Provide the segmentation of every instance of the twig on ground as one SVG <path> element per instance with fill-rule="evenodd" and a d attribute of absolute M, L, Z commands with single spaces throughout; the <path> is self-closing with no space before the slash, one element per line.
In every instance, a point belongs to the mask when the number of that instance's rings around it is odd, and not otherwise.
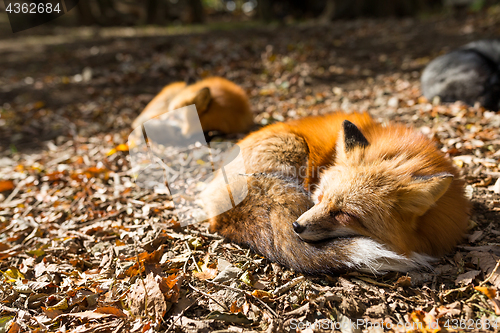
<path fill-rule="evenodd" d="M 17 195 L 20 190 L 26 183 L 26 181 L 25 180 L 21 180 L 17 185 L 15 189 L 13 191 L 5 200 L 0 206 L 2 206 L 6 205 Z"/>
<path fill-rule="evenodd" d="M 80 223 L 69 229 L 74 229 L 81 228 L 87 226 L 109 219 L 111 219 L 118 216 L 127 210 L 125 209 L 127 208 L 123 208 L 118 211 L 112 214 L 99 218 L 93 220 Z"/>
<path fill-rule="evenodd" d="M 194 290 L 195 291 L 206 297 L 211 299 L 212 300 L 220 306 L 227 311 L 229 311 L 228 307 L 225 305 L 216 300 L 215 298 L 208 294 L 201 291 L 193 286 L 189 283 L 188 282 L 188 286 Z"/>
<path fill-rule="evenodd" d="M 200 300 L 202 296 L 200 296 L 188 306 L 179 313 L 179 314 L 172 322 L 165 332 L 168 333 L 173 327 L 179 318 L 181 318 L 187 310 L 189 310 L 193 305 L 197 304 L 199 300 Z"/>
<path fill-rule="evenodd" d="M 221 284 L 211 281 L 207 280 L 205 281 L 209 283 L 220 287 L 222 287 L 231 290 L 241 293 L 242 293 L 256 300 L 266 307 L 275 318 L 279 318 L 278 317 L 277 313 L 264 302 L 258 298 L 251 294 L 246 291 L 235 288 Z"/>
<path fill-rule="evenodd" d="M 483 286 L 485 284 L 489 282 L 494 275 L 498 269 L 500 265 L 500 260 L 498 260 L 496 264 L 496 265 L 493 270 L 490 274 L 484 281 L 479 284 L 479 286 Z"/>
<path fill-rule="evenodd" d="M 215 234 L 204 233 L 196 230 L 186 229 L 187 232 L 192 234 L 209 238 L 218 239 L 224 239 L 223 237 Z"/>
<path fill-rule="evenodd" d="M 384 283 L 378 282 L 374 280 L 367 277 L 362 276 L 358 276 L 358 279 L 370 284 L 372 284 L 381 287 L 389 288 L 394 289 L 394 286 Z"/>
<path fill-rule="evenodd" d="M 274 296 L 278 296 L 292 288 L 305 280 L 305 278 L 304 276 L 300 276 L 296 278 L 279 287 L 272 292 L 272 293 Z"/>

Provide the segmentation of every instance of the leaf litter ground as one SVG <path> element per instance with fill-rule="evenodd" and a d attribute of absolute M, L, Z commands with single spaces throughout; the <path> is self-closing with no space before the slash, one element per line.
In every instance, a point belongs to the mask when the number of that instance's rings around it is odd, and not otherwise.
<path fill-rule="evenodd" d="M 170 28 L 70 29 L 42 27 L 13 35 L 5 34 L 0 42 L 2 76 L 0 80 L 1 119 L 0 130 L 0 268 L 2 272 L 0 291 L 0 329 L 10 332 L 32 331 L 85 332 L 207 332 L 292 331 L 301 324 L 316 322 L 316 326 L 303 331 L 326 331 L 324 323 L 351 332 L 367 329 L 351 325 L 361 319 L 401 331 L 400 323 L 417 323 L 420 331 L 486 330 L 493 330 L 500 311 L 499 287 L 500 229 L 500 114 L 460 104 L 444 105 L 420 97 L 419 73 L 433 57 L 472 40 L 498 35 L 499 9 L 458 20 L 444 17 L 422 20 L 362 20 L 339 22 L 326 26 L 304 24 L 285 27 L 254 27 L 229 31 L 179 31 Z M 474 205 L 469 235 L 455 251 L 435 262 L 433 271 L 377 276 L 355 273 L 338 276 L 304 277 L 208 232 L 204 224 L 180 228 L 171 199 L 166 193 L 138 189 L 131 176 L 127 142 L 131 122 L 160 88 L 171 81 L 210 75 L 224 76 L 243 86 L 249 94 L 257 122 L 263 124 L 338 110 L 367 111 L 380 121 L 398 121 L 412 125 L 433 139 L 451 157 L 468 184 L 466 190 Z"/>

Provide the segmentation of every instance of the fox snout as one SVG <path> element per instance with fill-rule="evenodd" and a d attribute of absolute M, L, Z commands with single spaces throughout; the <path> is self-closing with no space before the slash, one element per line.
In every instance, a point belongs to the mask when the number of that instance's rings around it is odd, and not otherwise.
<path fill-rule="evenodd" d="M 322 209 L 319 209 L 318 205 L 316 205 L 301 215 L 292 225 L 293 229 L 300 239 L 307 241 L 317 241 L 325 238 L 325 234 L 329 228 L 330 222 L 324 219 L 324 215 Z"/>
<path fill-rule="evenodd" d="M 326 206 L 320 203 L 314 206 L 303 214 L 294 222 L 292 224 L 293 229 L 300 239 L 311 242 L 323 240 L 331 238 L 357 235 L 360 234 L 356 232 L 349 226 L 350 220 L 343 218 L 342 213 L 330 212 Z M 340 219 L 343 223 L 339 223 Z"/>
<path fill-rule="evenodd" d="M 302 233 L 306 228 L 307 227 L 301 226 L 296 220 L 292 225 L 295 232 L 298 234 Z"/>

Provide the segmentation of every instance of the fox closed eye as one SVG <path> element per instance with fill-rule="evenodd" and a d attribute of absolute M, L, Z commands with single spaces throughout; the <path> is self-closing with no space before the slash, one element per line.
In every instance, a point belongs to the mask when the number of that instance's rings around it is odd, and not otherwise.
<path fill-rule="evenodd" d="M 334 216 L 336 220 L 337 223 L 341 225 L 346 226 L 350 225 L 356 221 L 359 221 L 352 215 L 338 210 Z"/>

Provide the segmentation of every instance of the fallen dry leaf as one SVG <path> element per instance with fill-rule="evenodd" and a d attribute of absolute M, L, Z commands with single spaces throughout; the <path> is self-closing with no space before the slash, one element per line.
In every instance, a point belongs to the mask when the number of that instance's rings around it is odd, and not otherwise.
<path fill-rule="evenodd" d="M 250 324 L 253 322 L 247 318 L 244 314 L 240 312 L 236 314 L 230 313 L 225 313 L 217 311 L 214 311 L 207 315 L 206 319 L 210 319 L 219 320 L 231 323 L 238 324 Z"/>
<path fill-rule="evenodd" d="M 0 180 L 0 192 L 9 191 L 14 189 L 15 187 L 14 183 L 10 180 Z"/>
<path fill-rule="evenodd" d="M 456 278 L 455 283 L 457 285 L 461 285 L 459 284 L 465 285 L 469 284 L 482 272 L 478 270 L 473 270 L 462 274 L 461 274 Z"/>
<path fill-rule="evenodd" d="M 404 288 L 411 287 L 412 283 L 411 282 L 411 277 L 409 276 L 402 276 L 396 281 L 395 285 L 396 287 L 400 287 Z"/>
<path fill-rule="evenodd" d="M 238 301 L 234 301 L 231 305 L 230 308 L 230 312 L 233 313 L 243 312 L 243 307 L 244 303 L 242 306 L 239 306 L 237 305 Z"/>
<path fill-rule="evenodd" d="M 471 257 L 472 263 L 476 264 L 483 272 L 485 276 L 489 276 L 493 274 L 490 279 L 489 282 L 495 286 L 496 288 L 500 288 L 500 271 L 493 272 L 496 266 L 498 261 L 500 258 L 493 254 L 488 252 L 471 251 L 468 256 Z"/>
<path fill-rule="evenodd" d="M 261 290 L 254 290 L 253 292 L 252 290 L 252 295 L 260 299 L 267 300 L 271 299 L 274 297 L 272 293 L 270 292 L 265 291 Z"/>
<path fill-rule="evenodd" d="M 490 299 L 494 299 L 496 296 L 497 292 L 495 288 L 483 287 L 477 286 L 473 288 L 479 291 L 485 295 Z"/>
<path fill-rule="evenodd" d="M 107 307 L 100 307 L 94 310 L 94 312 L 99 313 L 105 314 L 109 314 L 119 318 L 126 318 L 127 316 L 123 311 L 115 307 L 111 307 L 109 306 Z"/>
<path fill-rule="evenodd" d="M 149 273 L 144 279 L 138 278 L 135 284 L 131 288 L 127 296 L 132 314 L 142 316 L 148 316 L 158 323 L 162 321 L 167 309 L 167 303 L 158 283 L 157 278 L 161 281 L 161 277 L 156 275 L 153 273 Z"/>
<path fill-rule="evenodd" d="M 442 329 L 441 328 L 438 322 L 437 318 L 432 315 L 431 314 L 421 310 L 411 312 L 410 317 L 411 321 L 416 325 L 412 326 L 418 329 L 414 330 L 410 330 L 407 332 L 435 333 L 438 332 Z"/>

